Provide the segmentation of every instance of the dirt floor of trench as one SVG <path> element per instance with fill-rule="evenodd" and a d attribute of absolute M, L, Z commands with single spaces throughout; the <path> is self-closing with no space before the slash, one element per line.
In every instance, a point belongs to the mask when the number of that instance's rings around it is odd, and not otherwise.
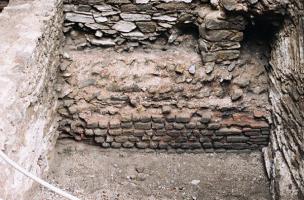
<path fill-rule="evenodd" d="M 150 151 L 152 152 L 142 151 L 104 149 L 70 140 L 59 140 L 54 153 L 52 164 L 46 179 L 51 183 L 63 189 L 72 193 L 81 199 L 88 200 L 139 200 L 143 199 L 152 200 L 164 200 L 168 199 L 185 200 L 252 200 L 266 200 L 270 199 L 268 181 L 264 171 L 261 152 L 244 153 L 240 154 L 230 153 L 217 153 L 203 154 L 185 153 L 181 154 Z M 64 199 L 43 188 L 39 188 L 33 200 L 59 200 Z"/>

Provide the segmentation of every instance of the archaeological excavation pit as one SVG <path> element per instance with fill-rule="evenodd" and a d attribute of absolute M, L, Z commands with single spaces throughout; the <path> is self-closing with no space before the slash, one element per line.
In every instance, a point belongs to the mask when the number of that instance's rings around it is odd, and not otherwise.
<path fill-rule="evenodd" d="M 303 4 L 290 0 L 290 4 L 281 2 L 222 0 L 171 0 L 161 1 L 139 0 L 52 0 L 45 3 L 40 0 L 23 1 L 0 2 L 0 27 L 15 30 L 13 34 L 0 28 L 0 63 L 2 67 L 0 77 L 1 88 L 0 105 L 0 148 L 11 158 L 32 174 L 39 176 L 82 199 L 249 199 L 253 200 L 288 199 L 302 199 L 304 190 L 303 175 L 303 92 L 301 88 L 303 81 L 303 19 L 302 14 Z M 0 199 L 42 199 L 64 199 L 33 182 L 0 160 L 0 167 L 4 169 L 0 173 Z"/>

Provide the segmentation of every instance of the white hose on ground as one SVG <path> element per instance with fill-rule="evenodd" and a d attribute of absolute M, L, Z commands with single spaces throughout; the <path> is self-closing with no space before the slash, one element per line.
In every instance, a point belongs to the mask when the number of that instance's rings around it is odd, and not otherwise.
<path fill-rule="evenodd" d="M 33 175 L 22 168 L 15 162 L 10 159 L 7 155 L 2 152 L 2 150 L 0 150 L 0 157 L 5 161 L 11 166 L 26 176 L 32 179 L 43 186 L 64 197 L 71 200 L 80 200 L 79 198 L 75 197 L 60 189 L 56 187 Z"/>

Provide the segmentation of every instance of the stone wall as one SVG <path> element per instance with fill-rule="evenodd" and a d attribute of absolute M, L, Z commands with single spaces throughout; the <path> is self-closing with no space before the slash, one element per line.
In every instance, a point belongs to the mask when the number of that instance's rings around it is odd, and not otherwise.
<path fill-rule="evenodd" d="M 4 9 L 0 16 L 0 96 L 0 149 L 24 168 L 34 174 L 40 176 L 48 167 L 48 153 L 52 148 L 56 139 L 56 112 L 57 98 L 55 93 L 54 86 L 56 80 L 59 58 L 59 48 L 62 41 L 62 2 L 58 0 L 42 1 L 43 0 L 21 1 L 15 1 L 11 0 L 9 6 Z M 29 199 L 24 196 L 32 185 L 32 181 L 9 166 L 0 159 L 0 199 L 10 200 Z"/>
<path fill-rule="evenodd" d="M 267 61 L 260 52 L 264 52 L 255 44 L 245 43 L 240 58 L 227 65 L 221 64 L 210 64 L 206 65 L 201 62 L 201 56 L 191 47 L 180 46 L 174 47 L 172 46 L 165 51 L 161 49 L 138 49 L 131 53 L 125 52 L 118 53 L 110 49 L 78 51 L 69 51 L 69 58 L 62 60 L 60 84 L 60 103 L 59 112 L 62 118 L 59 129 L 62 133 L 60 137 L 71 137 L 75 139 L 94 143 L 105 148 L 112 147 L 166 149 L 176 149 L 180 151 L 198 149 L 204 149 L 208 152 L 219 151 L 249 150 L 258 149 L 268 144 L 269 132 L 269 124 L 268 81 L 264 67 Z"/>
<path fill-rule="evenodd" d="M 239 14 L 230 14 L 222 11 L 216 2 L 202 1 L 105 1 L 101 0 L 89 1 L 72 0 L 64 2 L 65 21 L 64 28 L 67 49 L 82 50 L 82 53 L 71 51 L 71 58 L 63 60 L 60 97 L 61 103 L 59 112 L 62 117 L 59 129 L 62 133 L 62 137 L 72 137 L 78 140 L 90 141 L 105 148 L 112 147 L 166 149 L 176 149 L 183 150 L 204 149 L 209 152 L 259 149 L 268 144 L 270 124 L 267 81 L 268 81 L 264 67 L 268 61 L 258 50 L 263 51 L 257 44 L 243 41 L 247 20 Z M 110 53 L 105 50 L 97 51 L 89 51 L 90 47 L 112 47 L 115 51 Z M 129 55 L 121 53 L 125 50 L 137 52 Z M 185 31 L 191 32 L 193 37 L 185 36 Z M 151 53 L 160 56 L 155 58 L 149 57 Z M 110 63 L 113 56 L 118 63 Z M 152 49 L 162 49 L 166 55 L 161 52 Z M 139 51 L 147 51 L 141 55 Z"/>
<path fill-rule="evenodd" d="M 185 31 L 199 32 L 199 48 L 204 62 L 221 62 L 234 60 L 238 58 L 240 54 L 240 43 L 243 39 L 243 31 L 247 22 L 241 15 L 228 15 L 215 7 L 217 6 L 207 1 L 198 1 L 186 0 L 176 1 L 172 0 L 164 1 L 137 0 L 133 1 L 127 0 L 111 0 L 107 1 L 101 0 L 94 1 L 66 0 L 64 5 L 65 17 L 64 31 L 67 37 L 67 43 L 78 49 L 89 47 L 113 47 L 118 51 L 131 50 L 138 46 L 148 46 L 161 40 L 162 44 L 172 44 L 178 45 L 181 41 L 180 35 Z"/>

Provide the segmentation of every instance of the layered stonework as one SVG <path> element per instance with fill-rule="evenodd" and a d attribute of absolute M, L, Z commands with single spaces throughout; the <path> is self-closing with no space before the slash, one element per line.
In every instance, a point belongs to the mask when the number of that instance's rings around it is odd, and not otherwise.
<path fill-rule="evenodd" d="M 183 31 L 189 31 L 196 35 L 195 31 L 199 32 L 199 49 L 201 52 L 203 62 L 229 62 L 238 58 L 240 54 L 240 43 L 243 39 L 243 32 L 247 22 L 241 15 L 227 15 L 208 2 L 191 1 L 136 1 L 132 2 L 128 0 L 120 1 L 97 1 L 87 2 L 75 0 L 71 1 L 65 1 L 65 18 L 64 31 L 67 37 L 67 43 L 78 49 L 93 47 L 112 47 L 120 52 L 124 50 L 129 51 L 139 46 L 147 47 L 156 43 L 178 45 L 183 41 Z"/>
<path fill-rule="evenodd" d="M 128 53 L 117 53 L 112 50 L 103 50 L 71 51 L 69 59 L 64 59 L 61 68 L 62 73 L 60 98 L 61 102 L 59 112 L 62 117 L 60 128 L 63 137 L 72 137 L 78 140 L 89 141 L 105 148 L 112 147 L 164 149 L 179 149 L 179 151 L 195 149 L 202 149 L 208 152 L 232 150 L 249 150 L 258 149 L 268 144 L 269 132 L 269 124 L 268 83 L 264 67 L 266 60 L 262 59 L 258 49 L 243 50 L 240 59 L 228 65 L 212 64 L 205 65 L 201 61 L 200 54 L 196 53 L 193 48 L 183 46 L 183 49 L 174 46 L 165 51 L 158 49 L 135 50 L 132 54 Z M 245 46 L 255 46 L 246 42 Z"/>
<path fill-rule="evenodd" d="M 62 41 L 62 21 L 63 17 L 62 8 L 62 2 L 57 0 L 43 1 L 38 0 L 28 1 L 15 1 L 11 0 L 9 6 L 4 9 L 0 16 L 0 109 L 0 149 L 24 168 L 34 174 L 40 176 L 48 167 L 48 154 L 54 145 L 56 138 L 56 110 L 57 98 L 54 87 L 59 63 L 59 48 Z M 33 182 L 29 179 L 9 166 L 0 159 L 0 199 L 11 200 L 27 199 L 24 194 L 31 188 Z"/>

